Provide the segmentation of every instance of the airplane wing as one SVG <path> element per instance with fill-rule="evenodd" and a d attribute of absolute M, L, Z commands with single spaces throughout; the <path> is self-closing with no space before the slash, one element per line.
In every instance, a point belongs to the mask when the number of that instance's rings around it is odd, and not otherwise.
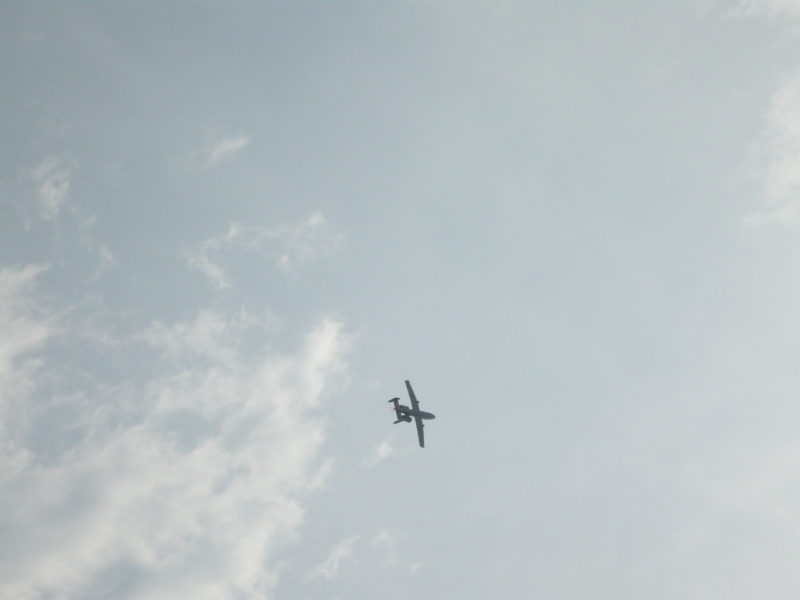
<path fill-rule="evenodd" d="M 419 445 L 424 448 L 424 425 L 420 417 L 415 417 L 417 431 L 418 433 Z"/>
<path fill-rule="evenodd" d="M 408 379 L 405 382 L 409 395 L 413 410 L 419 410 L 419 404 L 417 400 L 413 390 Z"/>

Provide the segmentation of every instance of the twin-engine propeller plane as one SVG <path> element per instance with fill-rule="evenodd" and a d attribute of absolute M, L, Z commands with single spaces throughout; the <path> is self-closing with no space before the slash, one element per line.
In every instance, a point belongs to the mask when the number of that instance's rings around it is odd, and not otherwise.
<path fill-rule="evenodd" d="M 394 424 L 402 422 L 412 422 L 412 416 L 415 421 L 418 434 L 419 445 L 424 448 L 424 427 L 423 420 L 428 420 L 436 418 L 432 413 L 424 412 L 419 409 L 419 404 L 409 381 L 406 379 L 405 384 L 407 388 L 412 406 L 411 408 L 404 405 L 399 404 L 400 398 L 394 398 L 388 401 L 393 403 L 397 418 Z"/>

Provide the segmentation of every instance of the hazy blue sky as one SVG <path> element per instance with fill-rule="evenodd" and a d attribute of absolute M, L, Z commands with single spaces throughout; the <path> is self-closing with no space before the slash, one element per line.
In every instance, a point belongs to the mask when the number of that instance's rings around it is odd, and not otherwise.
<path fill-rule="evenodd" d="M 346 2 L 264 3 L 2 2 L 0 9 L 0 592 L 1 600 L 490 599 L 555 598 L 790 598 L 800 590 L 800 68 L 800 2 L 774 0 L 759 2 Z M 411 425 L 394 425 L 387 399 L 405 395 L 403 379 L 411 380 L 424 409 L 436 413 L 421 450 Z"/>

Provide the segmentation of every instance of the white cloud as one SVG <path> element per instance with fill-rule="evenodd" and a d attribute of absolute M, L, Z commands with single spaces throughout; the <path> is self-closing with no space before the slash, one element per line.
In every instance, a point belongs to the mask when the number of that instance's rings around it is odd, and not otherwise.
<path fill-rule="evenodd" d="M 31 176 L 36 186 L 38 211 L 41 218 L 45 220 L 53 220 L 58 217 L 63 205 L 67 203 L 70 185 L 71 170 L 65 167 L 59 158 L 51 156 L 41 162 L 38 166 L 31 170 Z"/>
<path fill-rule="evenodd" d="M 329 580 L 333 579 L 337 574 L 343 562 L 352 558 L 353 552 L 353 546 L 360 536 L 355 535 L 341 541 L 332 548 L 327 559 L 316 568 L 312 575 L 312 579 L 321 576 Z"/>
<path fill-rule="evenodd" d="M 373 448 L 372 448 L 367 457 L 363 460 L 362 465 L 368 468 L 374 467 L 377 463 L 396 453 L 389 440 L 385 440 Z"/>
<path fill-rule="evenodd" d="M 134 360 L 146 348 L 155 373 L 112 383 L 86 385 L 71 395 L 58 390 L 92 380 L 91 374 L 72 376 L 47 361 L 42 346 L 49 336 L 59 335 L 59 345 L 69 347 L 76 327 L 62 320 L 56 328 L 46 311 L 34 312 L 33 283 L 40 267 L 0 272 L 0 381 L 4 410 L 0 415 L 0 431 L 14 431 L 11 445 L 3 436 L 3 469 L 0 481 L 0 554 L 0 598 L 18 599 L 122 596 L 138 600 L 267 598 L 277 576 L 276 550 L 293 537 L 294 528 L 303 519 L 302 498 L 319 484 L 326 466 L 316 458 L 324 436 L 322 423 L 311 414 L 334 377 L 343 370 L 348 341 L 339 322 L 324 320 L 307 336 L 302 349 L 293 354 L 252 356 L 242 351 L 240 341 L 251 321 L 215 311 L 201 311 L 196 318 L 172 325 L 156 324 L 134 337 L 141 341 L 116 344 Z M 35 383 L 47 379 L 60 381 L 54 394 Z M 123 594 L 104 591 L 124 581 L 132 583 Z"/>
<path fill-rule="evenodd" d="M 767 123 L 762 133 L 760 142 L 755 147 L 754 156 L 765 165 L 760 169 L 763 178 L 765 210 L 744 216 L 742 220 L 744 225 L 749 228 L 756 228 L 762 225 L 772 223 L 788 226 L 796 226 L 800 220 L 800 75 L 786 78 L 779 90 L 773 95 L 766 118 Z"/>
<path fill-rule="evenodd" d="M 282 227 L 271 229 L 256 227 L 248 227 L 233 222 L 225 233 L 191 246 L 185 250 L 184 255 L 189 266 L 204 273 L 218 290 L 232 286 L 222 262 L 231 254 L 252 252 L 273 259 L 277 267 L 285 273 L 292 274 L 301 266 L 323 257 L 338 249 L 344 237 L 329 224 L 321 212 L 315 212 L 305 221 L 294 227 Z"/>
<path fill-rule="evenodd" d="M 246 147 L 251 141 L 249 136 L 241 135 L 224 139 L 215 144 L 208 149 L 208 156 L 204 164 L 204 168 L 209 168 L 221 162 L 229 159 Z"/>

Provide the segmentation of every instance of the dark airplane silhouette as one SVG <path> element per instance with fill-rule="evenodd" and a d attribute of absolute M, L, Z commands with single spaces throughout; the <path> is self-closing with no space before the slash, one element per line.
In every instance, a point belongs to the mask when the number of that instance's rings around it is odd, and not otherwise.
<path fill-rule="evenodd" d="M 409 381 L 407 379 L 405 383 L 408 391 L 412 406 L 411 408 L 399 404 L 400 398 L 394 398 L 388 402 L 394 402 L 394 410 L 396 411 L 397 419 L 394 424 L 402 422 L 411 422 L 413 417 L 416 423 L 420 447 L 424 447 L 424 429 L 423 419 L 427 420 L 434 419 L 435 415 L 420 410 L 418 402 Z"/>

